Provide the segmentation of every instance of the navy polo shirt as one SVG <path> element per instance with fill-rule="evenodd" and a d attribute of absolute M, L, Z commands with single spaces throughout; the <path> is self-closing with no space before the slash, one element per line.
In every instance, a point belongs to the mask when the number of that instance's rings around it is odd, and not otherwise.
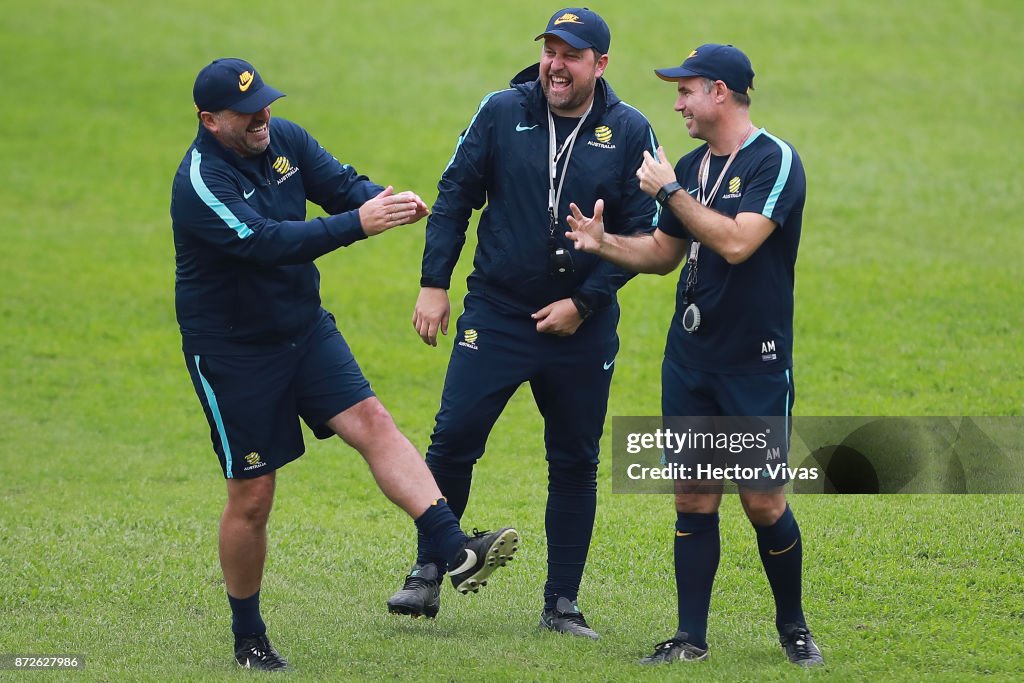
<path fill-rule="evenodd" d="M 691 299 L 701 310 L 701 325 L 695 333 L 687 333 L 682 326 L 683 299 L 689 264 L 682 269 L 677 289 L 677 301 L 666 344 L 666 356 L 679 364 L 704 371 L 731 374 L 750 374 L 781 371 L 792 367 L 794 292 L 794 269 L 797 256 L 806 191 L 806 180 L 802 164 L 793 147 L 761 128 L 750 137 L 738 153 L 711 202 L 711 208 L 732 218 L 743 212 L 760 213 L 775 222 L 776 227 L 761 246 L 743 263 L 733 265 L 703 244 L 699 252 L 696 284 Z M 697 195 L 699 165 L 708 148 L 706 143 L 682 157 L 675 167 L 677 181 L 692 197 Z M 671 211 L 662 212 L 658 229 L 673 237 L 690 240 L 690 234 Z M 712 155 L 706 191 L 711 190 L 728 157 Z"/>

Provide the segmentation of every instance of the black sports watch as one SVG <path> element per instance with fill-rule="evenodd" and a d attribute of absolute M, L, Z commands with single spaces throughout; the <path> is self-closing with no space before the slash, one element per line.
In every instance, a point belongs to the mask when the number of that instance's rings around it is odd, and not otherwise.
<path fill-rule="evenodd" d="M 674 193 L 682 189 L 681 185 L 678 182 L 674 181 L 665 185 L 659 189 L 655 197 L 657 202 L 662 205 L 666 203 Z"/>
<path fill-rule="evenodd" d="M 571 296 L 571 300 L 575 306 L 582 320 L 587 320 L 594 312 L 593 307 L 587 296 L 578 293 Z"/>

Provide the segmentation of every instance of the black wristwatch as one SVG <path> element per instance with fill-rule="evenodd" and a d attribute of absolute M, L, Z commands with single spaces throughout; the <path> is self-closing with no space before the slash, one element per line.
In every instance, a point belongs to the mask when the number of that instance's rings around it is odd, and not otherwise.
<path fill-rule="evenodd" d="M 673 181 L 665 185 L 659 189 L 655 197 L 657 202 L 663 206 L 670 198 L 674 193 L 682 189 L 681 185 L 677 182 Z"/>
<path fill-rule="evenodd" d="M 585 295 L 578 294 L 571 295 L 571 300 L 575 306 L 582 320 L 588 319 L 594 313 L 592 306 Z"/>

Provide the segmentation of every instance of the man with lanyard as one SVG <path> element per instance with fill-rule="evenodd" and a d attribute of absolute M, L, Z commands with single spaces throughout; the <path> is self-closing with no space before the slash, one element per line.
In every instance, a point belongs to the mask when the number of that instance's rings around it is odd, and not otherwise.
<path fill-rule="evenodd" d="M 633 171 L 657 145 L 650 124 L 640 112 L 620 100 L 602 77 L 609 59 L 610 32 L 602 17 L 586 8 L 568 8 L 554 13 L 538 40 L 544 40 L 540 63 L 521 72 L 507 89 L 487 95 L 461 138 L 439 184 L 439 196 L 427 225 L 420 291 L 412 322 L 425 343 L 436 345 L 438 331 L 446 335 L 451 307 L 447 292 L 472 211 L 487 205 L 479 219 L 477 251 L 426 461 L 452 509 L 460 516 L 468 503 L 474 463 L 483 455 L 488 435 L 512 394 L 528 381 L 545 425 L 544 437 L 548 467 L 547 531 L 548 571 L 540 626 L 556 631 L 597 639 L 578 608 L 577 599 L 595 519 L 598 452 L 618 343 L 616 291 L 633 275 L 588 254 L 574 254 L 564 234 L 570 202 L 589 204 L 604 196 L 610 232 L 629 233 L 652 230 L 658 206 L 641 191 Z M 439 606 L 441 564 L 436 548 L 420 534 L 417 559 L 403 587 L 387 603 L 391 613 L 436 616 Z"/>
<path fill-rule="evenodd" d="M 592 218 L 585 217 L 576 205 L 568 221 L 576 248 L 637 272 L 670 273 L 688 256 L 677 290 L 677 304 L 668 335 L 662 375 L 662 408 L 664 416 L 779 416 L 787 425 L 775 443 L 785 459 L 793 398 L 792 339 L 794 274 L 806 189 L 803 167 L 795 150 L 787 143 L 750 123 L 748 94 L 754 75 L 749 59 L 732 45 L 707 44 L 694 49 L 680 67 L 656 70 L 658 77 L 677 84 L 676 111 L 682 113 L 690 136 L 708 142 L 682 157 L 673 169 L 660 147 L 656 159 L 648 154 L 637 172 L 642 188 L 666 209 L 654 234 L 627 238 L 605 232 L 602 220 L 605 208 L 597 201 Z M 712 586 L 720 557 L 719 508 L 722 496 L 722 480 L 697 482 L 676 481 L 675 567 L 678 598 L 679 631 L 642 662 L 697 661 L 708 657 L 706 633 Z M 808 631 L 801 601 L 802 546 L 800 532 L 783 492 L 784 477 L 766 481 L 738 480 L 741 503 L 757 534 L 759 553 L 776 602 L 776 625 L 789 660 L 804 667 L 823 663 L 821 654 Z"/>

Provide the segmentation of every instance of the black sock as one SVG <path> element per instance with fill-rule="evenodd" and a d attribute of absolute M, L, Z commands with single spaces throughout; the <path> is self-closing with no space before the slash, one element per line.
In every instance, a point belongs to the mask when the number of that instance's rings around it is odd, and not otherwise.
<path fill-rule="evenodd" d="M 548 575 L 544 589 L 545 609 L 553 609 L 559 597 L 576 600 L 582 578 L 592 536 L 597 500 L 596 465 L 582 463 L 564 466 L 553 463 L 549 465 L 549 485 L 545 521 L 548 551 Z"/>
<path fill-rule="evenodd" d="M 260 599 L 260 590 L 251 596 L 242 599 L 236 598 L 228 594 L 228 598 L 232 613 L 232 630 L 236 637 L 245 636 L 257 636 L 266 634 L 266 626 L 261 616 L 259 603 Z"/>
<path fill-rule="evenodd" d="M 473 466 L 442 464 L 428 451 L 426 462 L 447 504 L 457 521 L 461 519 L 468 504 L 472 479 Z M 448 561 L 453 558 L 438 547 L 432 541 L 418 524 L 417 551 L 417 564 L 435 563 L 442 574 L 446 571 Z"/>
<path fill-rule="evenodd" d="M 786 510 L 775 523 L 767 527 L 755 526 L 760 557 L 774 596 L 776 607 L 776 624 L 779 631 L 787 624 L 796 624 L 805 626 L 805 618 L 802 609 L 801 582 L 802 566 L 802 543 L 799 527 L 788 505 Z"/>
<path fill-rule="evenodd" d="M 425 538 L 426 546 L 432 551 L 428 554 L 430 562 L 434 562 L 442 572 L 448 568 L 449 564 L 455 560 L 457 555 L 468 540 L 467 536 L 461 530 L 458 519 L 443 497 L 433 503 L 415 522 L 418 531 Z"/>
<path fill-rule="evenodd" d="M 706 514 L 700 513 L 677 513 L 677 517 L 674 549 L 676 586 L 677 585 L 679 630 L 687 634 L 687 641 L 700 648 L 706 648 L 707 626 L 712 589 L 720 558 L 719 513 Z"/>

